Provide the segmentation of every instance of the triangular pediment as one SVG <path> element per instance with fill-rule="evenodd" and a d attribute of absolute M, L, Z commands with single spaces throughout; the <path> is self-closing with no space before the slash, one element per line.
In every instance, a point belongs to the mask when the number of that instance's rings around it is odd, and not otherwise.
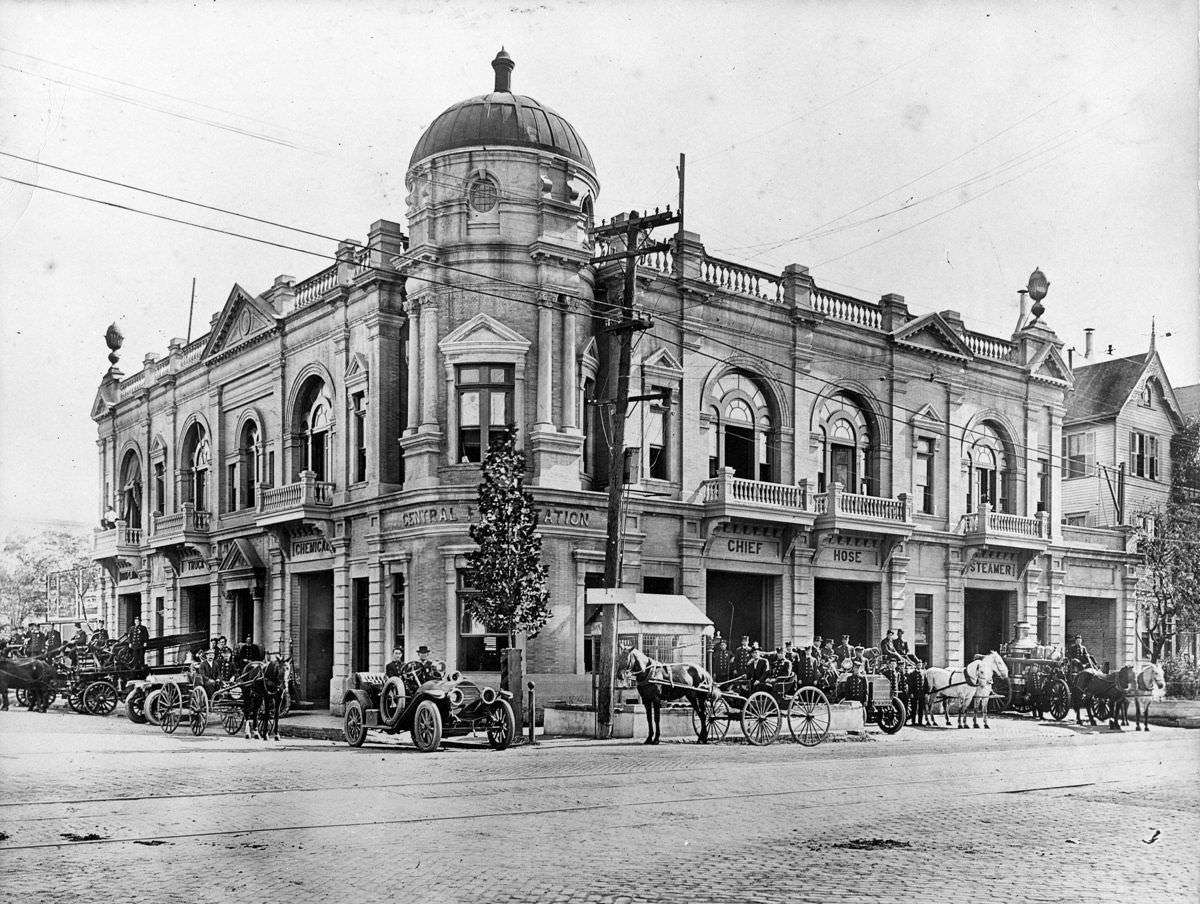
<path fill-rule="evenodd" d="M 530 341 L 495 318 L 485 313 L 480 313 L 456 328 L 439 343 L 439 347 L 447 354 L 469 348 L 473 350 L 497 350 L 512 351 L 517 350 L 523 353 L 530 345 Z"/>
<path fill-rule="evenodd" d="M 892 337 L 895 343 L 910 349 L 928 354 L 959 359 L 972 359 L 973 354 L 962 339 L 939 313 L 934 312 L 911 321 L 893 332 Z"/>
<path fill-rule="evenodd" d="M 360 352 L 354 352 L 351 356 L 345 374 L 345 380 L 347 384 L 354 383 L 366 380 L 368 376 L 368 363 L 366 357 Z"/>
<path fill-rule="evenodd" d="M 263 568 L 263 564 L 252 543 L 244 538 L 237 538 L 232 541 L 227 549 L 219 567 L 220 572 L 230 572 L 245 571 Z"/>
<path fill-rule="evenodd" d="M 1069 385 L 1073 383 L 1073 379 L 1070 369 L 1057 349 L 1052 345 L 1048 345 L 1031 361 L 1030 372 L 1031 376 L 1036 379 Z"/>
<path fill-rule="evenodd" d="M 93 420 L 97 420 L 107 415 L 110 409 L 116 402 L 116 398 L 110 398 L 111 392 L 108 388 L 109 384 L 101 384 L 95 396 L 90 415 Z"/>
<path fill-rule="evenodd" d="M 586 361 L 592 361 L 598 363 L 600 359 L 598 344 L 596 338 L 591 337 L 582 352 L 582 359 Z"/>
<path fill-rule="evenodd" d="M 942 424 L 944 421 L 937 411 L 932 405 L 927 403 L 914 414 L 910 420 L 913 423 Z"/>
<path fill-rule="evenodd" d="M 274 330 L 276 326 L 276 314 L 266 301 L 252 296 L 239 285 L 235 283 L 209 336 L 208 342 L 202 355 L 202 360 L 221 354 L 247 341 Z"/>
<path fill-rule="evenodd" d="M 682 373 L 683 367 L 669 349 L 659 348 L 649 353 L 643 361 L 643 367 Z"/>

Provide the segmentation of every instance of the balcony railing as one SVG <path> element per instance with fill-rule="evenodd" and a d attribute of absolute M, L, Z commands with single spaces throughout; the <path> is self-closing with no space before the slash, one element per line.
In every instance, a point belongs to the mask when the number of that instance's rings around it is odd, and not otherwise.
<path fill-rule="evenodd" d="M 1010 538 L 1023 540 L 1046 541 L 1050 540 L 1050 529 L 1049 514 L 1042 512 L 1033 517 L 1028 517 L 992 511 L 990 503 L 984 503 L 977 512 L 963 515 L 960 524 L 961 533 L 968 537 Z"/>
<path fill-rule="evenodd" d="M 777 484 L 732 477 L 733 469 L 725 469 L 721 476 L 704 481 L 702 485 L 702 501 L 706 503 L 725 503 L 732 502 L 754 505 L 773 506 L 808 511 L 808 494 L 806 486 Z"/>
<path fill-rule="evenodd" d="M 151 539 L 157 539 L 193 533 L 206 533 L 210 530 L 211 516 L 209 512 L 195 509 L 191 503 L 185 503 L 179 512 L 151 516 Z"/>
<path fill-rule="evenodd" d="M 332 482 L 317 481 L 313 472 L 302 472 L 300 481 L 275 488 L 264 488 L 259 495 L 259 512 L 263 515 L 270 515 L 308 508 L 326 508 L 332 505 L 335 486 Z"/>
<path fill-rule="evenodd" d="M 837 513 L 885 521 L 906 522 L 911 521 L 907 497 L 894 499 L 842 492 L 839 484 L 835 484 L 831 491 L 817 496 L 819 513 Z"/>
<path fill-rule="evenodd" d="M 110 558 L 121 553 L 135 553 L 141 545 L 143 532 L 141 528 L 127 526 L 126 521 L 118 520 L 113 528 L 101 529 L 96 529 L 93 534 L 93 559 Z"/>

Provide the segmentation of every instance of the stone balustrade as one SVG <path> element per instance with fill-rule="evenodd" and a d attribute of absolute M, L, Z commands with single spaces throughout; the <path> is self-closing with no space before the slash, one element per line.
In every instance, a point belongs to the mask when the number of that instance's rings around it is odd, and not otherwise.
<path fill-rule="evenodd" d="M 814 310 L 832 319 L 873 329 L 880 329 L 882 324 L 882 311 L 878 305 L 823 290 L 817 290 L 812 293 L 812 306 Z"/>

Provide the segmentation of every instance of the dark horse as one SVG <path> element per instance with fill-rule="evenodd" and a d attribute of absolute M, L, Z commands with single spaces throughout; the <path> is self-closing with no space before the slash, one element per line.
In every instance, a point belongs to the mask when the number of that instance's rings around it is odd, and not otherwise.
<path fill-rule="evenodd" d="M 237 680 L 243 687 L 243 710 L 245 714 L 246 739 L 259 738 L 266 741 L 269 731 L 274 740 L 279 740 L 278 721 L 283 696 L 286 689 L 287 669 L 284 661 L 273 657 L 269 662 L 249 662 Z"/>
<path fill-rule="evenodd" d="M 56 674 L 53 665 L 41 659 L 0 659 L 0 696 L 2 700 L 1 712 L 9 709 L 8 688 L 27 690 L 28 707 L 31 711 L 46 712 L 50 701 L 50 694 Z"/>
<path fill-rule="evenodd" d="M 1108 702 L 1109 724 L 1111 730 L 1121 730 L 1120 715 L 1126 705 L 1126 695 L 1132 688 L 1135 678 L 1134 669 L 1130 666 L 1126 666 L 1116 672 L 1107 674 L 1091 668 L 1082 669 L 1076 677 L 1076 687 L 1080 693 L 1082 702 L 1086 705 L 1090 724 L 1095 727 L 1095 702 L 1102 699 Z M 1081 724 L 1078 704 L 1076 704 L 1076 716 L 1077 724 Z"/>
<path fill-rule="evenodd" d="M 624 658 L 623 671 L 629 672 L 635 680 L 640 699 L 645 708 L 649 732 L 645 744 L 659 744 L 661 702 L 686 699 L 691 705 L 700 725 L 699 743 L 706 744 L 708 740 L 707 704 L 710 698 L 720 697 L 720 691 L 711 675 L 702 667 L 680 663 L 663 663 L 652 659 L 637 649 L 630 649 Z"/>

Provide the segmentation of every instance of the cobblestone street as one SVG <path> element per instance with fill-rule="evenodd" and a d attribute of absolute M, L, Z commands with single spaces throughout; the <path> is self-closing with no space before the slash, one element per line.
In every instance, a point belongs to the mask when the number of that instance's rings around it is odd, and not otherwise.
<path fill-rule="evenodd" d="M 4 791 L 0 817 L 0 900 L 77 902 L 84 887 L 93 900 L 167 902 L 402 900 L 447 902 L 820 901 L 1195 901 L 1200 884 L 1195 840 L 1200 831 L 1200 735 L 1177 728 L 1119 735 L 1018 719 L 995 719 L 991 732 L 907 728 L 894 738 L 877 735 L 807 749 L 783 742 L 767 748 L 668 742 L 652 750 L 631 742 L 552 741 L 502 752 L 456 749 L 422 756 L 409 745 L 371 744 L 359 750 L 323 741 L 251 742 L 218 734 L 169 736 L 125 721 L 56 713 L 40 716 L 14 711 L 0 715 L 0 768 Z"/>

